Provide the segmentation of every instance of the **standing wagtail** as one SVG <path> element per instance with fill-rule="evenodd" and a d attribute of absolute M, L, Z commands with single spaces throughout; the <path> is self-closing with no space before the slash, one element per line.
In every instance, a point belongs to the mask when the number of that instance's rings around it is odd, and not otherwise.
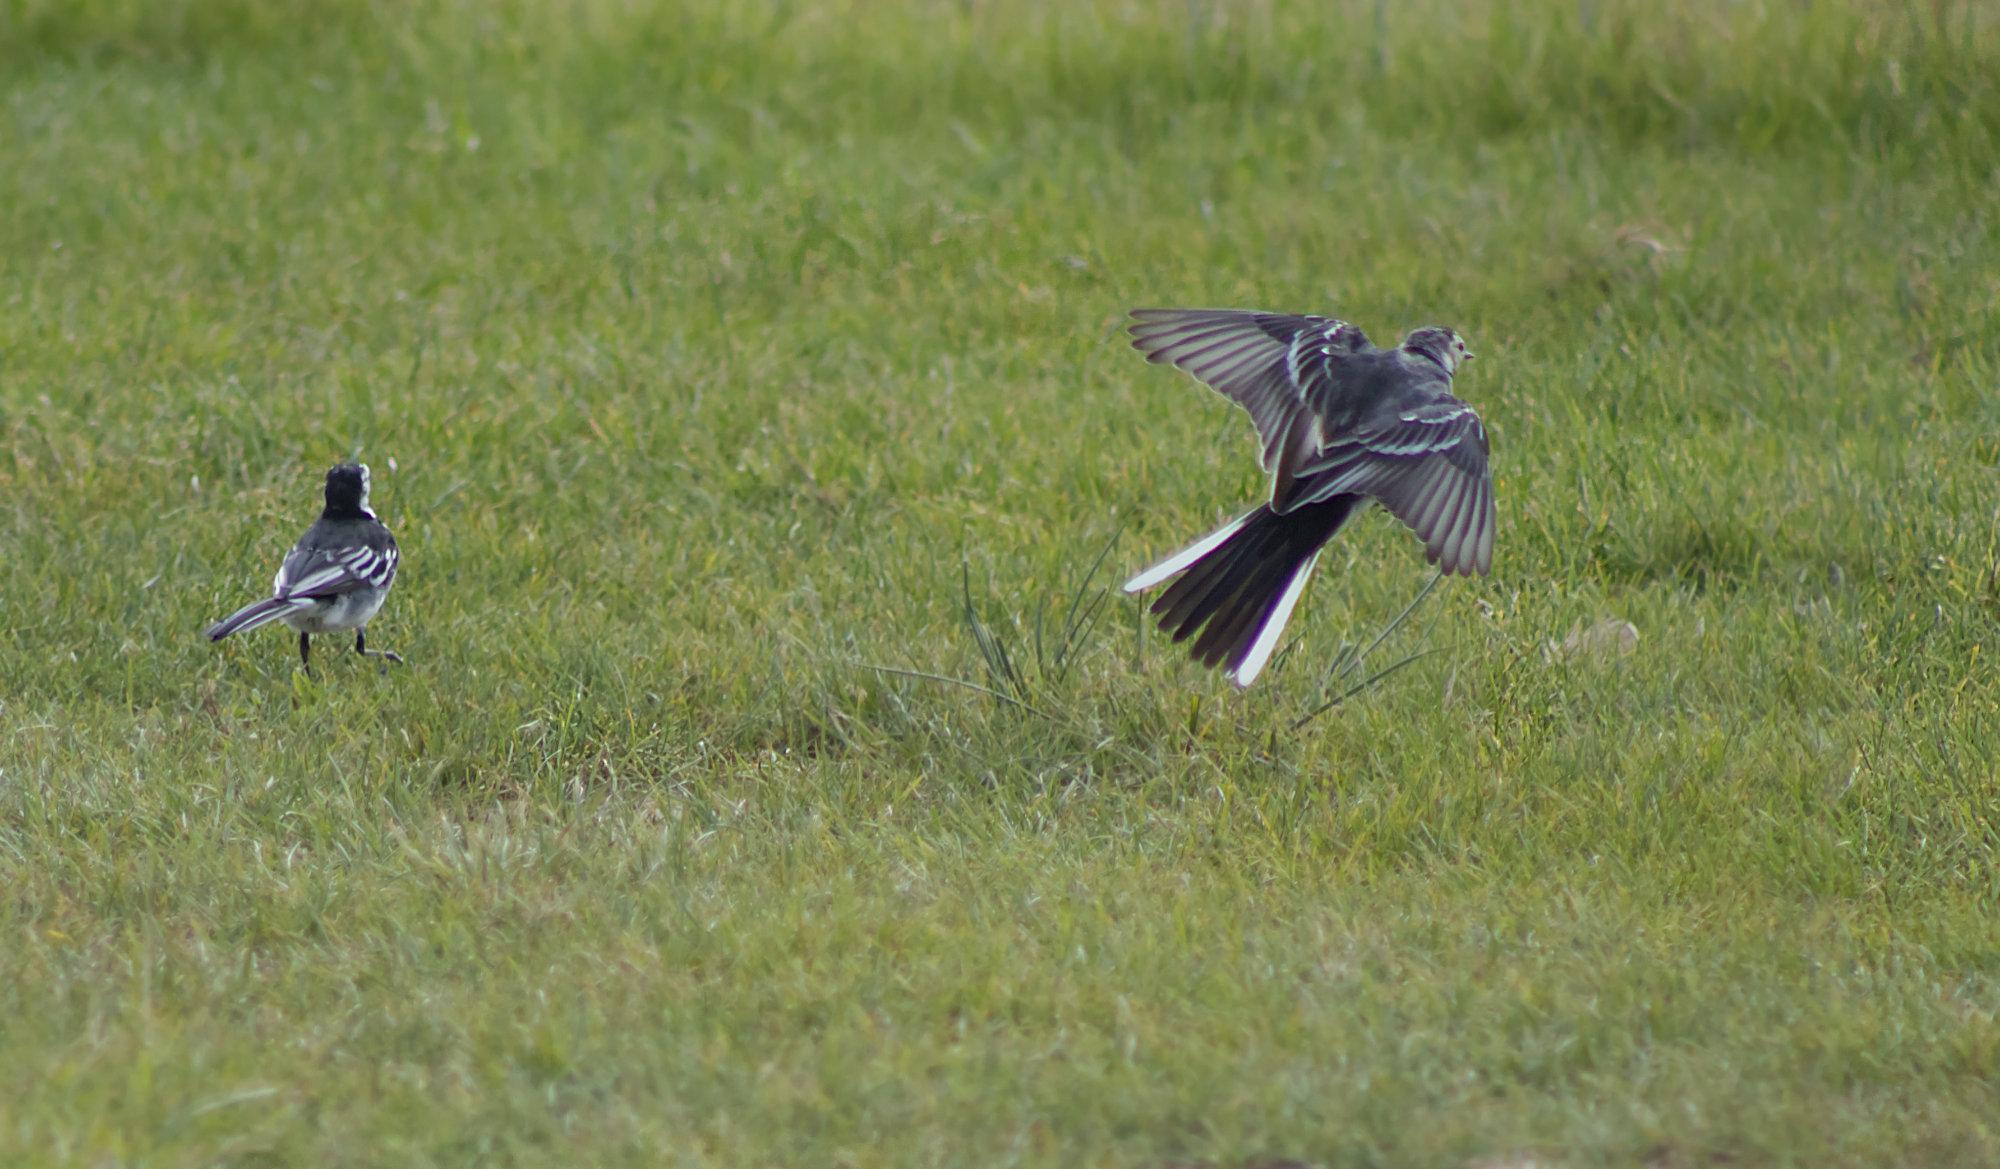
<path fill-rule="evenodd" d="M 279 620 L 298 631 L 301 662 L 310 670 L 310 636 L 355 630 L 355 652 L 400 663 L 404 660 L 394 652 L 366 648 L 365 625 L 382 607 L 396 574 L 400 554 L 392 533 L 369 509 L 370 472 L 366 464 L 340 464 L 326 474 L 324 510 L 284 560 L 275 577 L 272 596 L 245 607 L 207 629 L 211 642 Z"/>

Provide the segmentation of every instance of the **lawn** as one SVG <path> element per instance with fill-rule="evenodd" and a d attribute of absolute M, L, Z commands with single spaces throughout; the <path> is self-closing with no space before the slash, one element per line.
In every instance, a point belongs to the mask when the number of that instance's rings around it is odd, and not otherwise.
<path fill-rule="evenodd" d="M 10 1166 L 1056 1166 L 1179 1167 L 1988 1166 L 2000 1161 L 2000 124 L 2000 14 L 1979 0 L 1210 3 L 1203 0 L 689 0 L 0 0 L 0 994 L 0 1162 Z M 1127 308 L 1200 303 L 1339 313 L 1383 341 L 1426 322 L 1457 326 L 1480 356 L 1457 380 L 1491 432 L 1501 523 L 1492 577 L 1430 582 L 1419 543 L 1376 513 L 1332 544 L 1275 666 L 1247 693 L 1190 663 L 1115 585 L 1254 499 L 1262 487 L 1243 415 L 1123 344 Z M 206 643 L 204 626 L 255 596 L 314 511 L 328 464 L 365 458 L 404 569 L 369 641 L 409 659 L 386 674 L 325 641 L 309 678 L 282 631 Z M 1637 641 L 1578 637 L 1626 621 Z"/>

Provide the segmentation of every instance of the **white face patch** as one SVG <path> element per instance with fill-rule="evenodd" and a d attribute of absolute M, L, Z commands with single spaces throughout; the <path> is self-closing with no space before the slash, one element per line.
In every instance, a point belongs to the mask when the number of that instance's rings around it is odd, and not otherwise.
<path fill-rule="evenodd" d="M 361 476 L 361 488 L 359 506 L 362 511 L 368 511 L 371 481 L 371 473 L 367 464 L 359 464 Z"/>

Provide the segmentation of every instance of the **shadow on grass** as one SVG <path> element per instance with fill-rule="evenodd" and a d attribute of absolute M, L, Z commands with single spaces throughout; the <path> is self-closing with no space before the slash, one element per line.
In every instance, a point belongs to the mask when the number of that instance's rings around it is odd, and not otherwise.
<path fill-rule="evenodd" d="M 1755 533 L 1722 517 L 1703 518 L 1690 512 L 1657 537 L 1642 542 L 1631 538 L 1614 539 L 1606 529 L 1593 533 L 1586 546 L 1588 561 L 1602 580 L 1618 585 L 1645 586 L 1665 583 L 1689 588 L 1698 593 L 1731 593 L 1756 581 L 1771 565 L 1770 549 Z"/>

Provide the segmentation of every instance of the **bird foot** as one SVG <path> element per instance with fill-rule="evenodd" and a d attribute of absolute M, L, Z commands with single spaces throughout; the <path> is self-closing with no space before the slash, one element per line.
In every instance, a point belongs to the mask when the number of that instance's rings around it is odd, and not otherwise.
<path fill-rule="evenodd" d="M 393 651 L 363 649 L 358 652 L 365 657 L 372 657 L 381 659 L 378 669 L 379 674 L 385 675 L 389 672 L 388 663 L 393 662 L 399 665 L 405 664 L 402 656 Z"/>

